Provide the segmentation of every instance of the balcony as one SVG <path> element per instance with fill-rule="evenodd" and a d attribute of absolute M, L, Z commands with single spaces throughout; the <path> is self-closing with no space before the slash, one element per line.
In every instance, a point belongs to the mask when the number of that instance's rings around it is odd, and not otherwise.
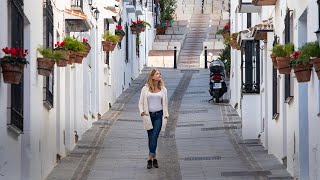
<path fill-rule="evenodd" d="M 275 5 L 277 1 L 278 0 L 252 0 L 252 4 L 254 4 L 256 6 L 268 6 Z"/>
<path fill-rule="evenodd" d="M 82 12 L 83 12 L 83 0 L 71 0 L 71 10 Z"/>
<path fill-rule="evenodd" d="M 257 6 L 256 6 L 250 2 L 252 2 L 252 0 L 239 0 L 238 12 L 241 13 L 257 13 L 261 11 L 261 7 Z"/>
<path fill-rule="evenodd" d="M 91 30 L 91 24 L 88 20 L 86 15 L 78 11 L 67 9 L 65 11 L 65 24 L 66 32 L 81 32 L 88 31 L 90 28 Z"/>

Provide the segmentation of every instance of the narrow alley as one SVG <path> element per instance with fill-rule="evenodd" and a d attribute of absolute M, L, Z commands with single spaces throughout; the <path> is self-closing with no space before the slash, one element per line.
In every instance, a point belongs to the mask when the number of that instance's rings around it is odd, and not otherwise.
<path fill-rule="evenodd" d="M 48 180 L 59 179 L 77 179 L 100 180 L 128 179 L 147 180 L 168 180 L 191 179 L 195 180 L 210 179 L 216 180 L 221 179 L 243 180 L 260 179 L 291 179 L 285 168 L 274 156 L 269 154 L 257 140 L 250 140 L 242 141 L 241 136 L 241 119 L 228 103 L 226 96 L 223 103 L 208 103 L 210 96 L 207 90 L 208 70 L 203 69 L 185 70 L 161 69 L 162 75 L 168 91 L 169 101 L 169 119 L 166 131 L 160 137 L 158 151 L 159 168 L 146 169 L 146 164 L 148 152 L 147 143 L 147 133 L 143 128 L 143 124 L 139 115 L 138 102 L 141 88 L 144 86 L 148 69 L 144 69 L 143 72 L 117 100 L 110 110 L 85 133 L 74 149 L 67 157 L 62 159 L 47 178 Z"/>

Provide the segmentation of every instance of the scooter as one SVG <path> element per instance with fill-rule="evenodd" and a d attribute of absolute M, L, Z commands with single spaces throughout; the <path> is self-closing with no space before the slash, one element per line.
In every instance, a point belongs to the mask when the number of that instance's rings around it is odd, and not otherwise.
<path fill-rule="evenodd" d="M 209 91 L 209 92 L 212 97 L 208 102 L 216 100 L 214 101 L 217 103 L 221 102 L 220 101 L 220 99 L 223 95 L 223 94 L 227 92 L 227 88 L 225 80 L 225 76 L 226 74 L 224 64 L 221 60 L 218 59 L 216 60 L 211 61 L 209 66 L 210 72 Z"/>

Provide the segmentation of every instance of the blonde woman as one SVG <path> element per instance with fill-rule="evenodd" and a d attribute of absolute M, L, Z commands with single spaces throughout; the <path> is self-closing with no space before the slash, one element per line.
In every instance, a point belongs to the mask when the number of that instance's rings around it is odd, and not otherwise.
<path fill-rule="evenodd" d="M 164 86 L 164 83 L 161 77 L 161 73 L 158 69 L 153 69 L 149 74 L 148 80 L 146 85 L 142 89 L 139 102 L 139 108 L 140 114 L 143 120 L 144 125 L 144 129 L 147 130 L 148 136 L 149 155 L 147 163 L 147 167 L 149 170 L 153 166 L 158 169 L 158 162 L 156 158 L 157 141 L 159 136 L 160 131 L 164 131 L 166 126 L 168 117 L 169 117 L 168 110 L 168 105 L 167 90 Z"/>

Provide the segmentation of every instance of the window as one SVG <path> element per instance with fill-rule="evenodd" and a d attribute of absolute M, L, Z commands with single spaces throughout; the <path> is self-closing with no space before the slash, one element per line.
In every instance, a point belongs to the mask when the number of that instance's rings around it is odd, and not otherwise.
<path fill-rule="evenodd" d="M 10 20 L 11 26 L 10 25 L 11 30 L 8 32 L 11 32 L 11 47 L 20 47 L 23 49 L 24 28 L 23 9 L 23 0 L 12 0 L 7 2 L 9 2 L 9 11 L 11 15 L 11 22 Z M 11 119 L 9 124 L 13 126 L 19 130 L 19 131 L 23 132 L 23 109 L 24 111 L 23 104 L 24 95 L 23 91 L 24 87 L 23 76 L 22 76 L 20 84 L 15 85 L 11 85 Z"/>
<path fill-rule="evenodd" d="M 290 12 L 291 12 L 288 8 L 287 10 L 285 20 L 285 35 L 284 33 L 285 39 L 285 43 L 289 43 L 293 41 L 292 40 L 291 36 L 292 32 L 291 32 L 293 29 L 291 21 Z M 288 74 L 286 75 L 285 76 L 285 102 L 287 102 L 289 103 L 292 99 L 291 84 L 291 76 L 292 75 Z"/>
<path fill-rule="evenodd" d="M 242 62 L 241 66 L 242 72 L 242 89 L 243 93 L 260 93 L 260 45 L 259 41 L 246 41 L 245 43 L 244 41 L 244 46 L 242 52 Z"/>
<path fill-rule="evenodd" d="M 122 19 L 120 18 L 118 22 L 118 25 L 122 26 Z M 121 42 L 122 42 L 121 40 L 118 44 L 118 46 L 121 50 Z"/>
<path fill-rule="evenodd" d="M 277 71 L 277 67 L 276 69 L 273 65 L 273 96 L 272 94 L 273 100 L 273 104 L 272 109 L 273 115 L 273 119 L 277 119 L 279 115 L 278 106 L 278 84 Z M 276 35 L 274 38 L 273 46 L 276 46 L 274 45 L 278 44 L 278 38 Z"/>
<path fill-rule="evenodd" d="M 129 30 L 127 29 L 129 29 L 127 24 L 126 23 L 125 30 L 126 36 L 125 34 L 126 38 L 125 40 L 126 42 L 126 47 L 125 62 L 128 63 L 129 61 Z"/>
<path fill-rule="evenodd" d="M 108 64 L 109 66 L 110 61 L 109 63 L 110 59 L 110 54 L 107 50 L 105 58 L 105 64 Z M 110 26 L 109 28 L 110 25 L 108 21 L 108 19 L 104 19 L 104 26 L 105 30 L 109 30 Z"/>
<path fill-rule="evenodd" d="M 46 36 L 43 38 L 45 38 L 45 42 L 44 42 L 46 47 L 52 48 L 53 46 L 54 39 L 52 38 L 54 37 L 53 32 L 54 27 L 53 24 L 53 11 L 51 3 L 51 0 L 46 0 L 46 2 L 44 4 L 44 22 L 45 28 L 44 28 Z M 45 95 L 44 98 L 45 106 L 46 104 L 48 108 L 52 108 L 53 106 L 53 99 L 54 90 L 53 92 L 54 86 L 54 72 L 53 70 L 49 77 L 45 77 L 44 87 L 44 91 Z"/>

